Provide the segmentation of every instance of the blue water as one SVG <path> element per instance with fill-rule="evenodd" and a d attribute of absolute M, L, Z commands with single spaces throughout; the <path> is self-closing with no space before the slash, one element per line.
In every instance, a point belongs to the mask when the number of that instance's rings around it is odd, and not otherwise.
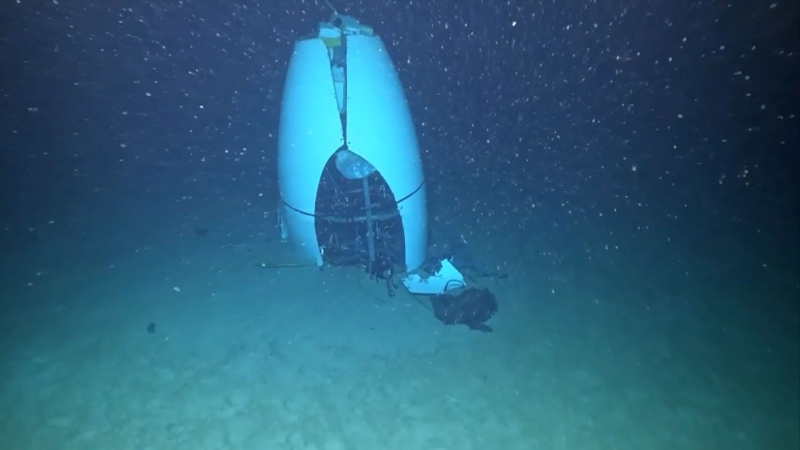
<path fill-rule="evenodd" d="M 432 234 L 466 238 L 475 261 L 508 274 L 507 280 L 484 280 L 500 302 L 489 334 L 439 323 L 424 306 L 425 301 L 400 290 L 394 298 L 359 268 L 309 268 L 281 238 L 277 225 L 277 134 L 283 82 L 294 39 L 309 34 L 331 14 L 324 3 L 187 1 L 35 2 L 22 0 L 2 8 L 0 145 L 0 449 L 726 449 L 797 449 L 800 442 L 800 251 L 798 8 L 797 3 L 729 4 L 722 2 L 469 2 L 338 2 L 334 6 L 372 26 L 385 43 L 403 83 L 423 153 Z"/>

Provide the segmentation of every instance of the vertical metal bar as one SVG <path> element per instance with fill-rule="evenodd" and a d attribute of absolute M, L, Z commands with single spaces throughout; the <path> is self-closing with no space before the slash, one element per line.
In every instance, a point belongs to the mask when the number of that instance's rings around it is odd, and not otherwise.
<path fill-rule="evenodd" d="M 372 266 L 374 265 L 376 257 L 375 252 L 375 237 L 373 220 L 371 206 L 371 201 L 369 187 L 368 177 L 364 177 L 362 180 L 362 186 L 364 194 L 366 223 L 367 227 L 367 239 L 369 255 L 370 270 L 372 270 Z"/>

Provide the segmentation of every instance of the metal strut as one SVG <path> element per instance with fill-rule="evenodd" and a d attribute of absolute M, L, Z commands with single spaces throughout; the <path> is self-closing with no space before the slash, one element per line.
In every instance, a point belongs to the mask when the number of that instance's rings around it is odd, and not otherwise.
<path fill-rule="evenodd" d="M 367 227 L 367 238 L 369 257 L 369 266 L 370 270 L 374 266 L 376 258 L 375 249 L 375 242 L 374 222 L 372 214 L 371 200 L 370 195 L 368 177 L 364 177 L 362 180 L 362 185 L 364 194 L 366 223 Z"/>

